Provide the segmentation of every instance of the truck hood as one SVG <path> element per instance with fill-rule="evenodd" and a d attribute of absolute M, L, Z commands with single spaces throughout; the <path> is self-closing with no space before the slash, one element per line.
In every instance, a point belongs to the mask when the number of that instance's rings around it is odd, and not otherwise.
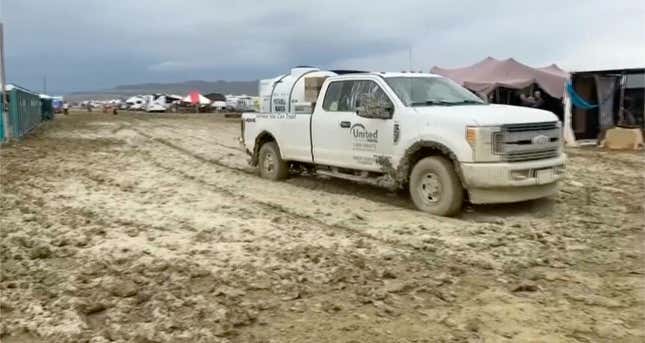
<path fill-rule="evenodd" d="M 554 114 L 548 111 L 533 108 L 507 105 L 490 104 L 488 105 L 467 105 L 445 106 L 423 106 L 414 108 L 417 113 L 422 115 L 437 116 L 463 121 L 467 125 L 490 126 L 494 125 L 527 123 L 557 121 L 558 119 Z"/>

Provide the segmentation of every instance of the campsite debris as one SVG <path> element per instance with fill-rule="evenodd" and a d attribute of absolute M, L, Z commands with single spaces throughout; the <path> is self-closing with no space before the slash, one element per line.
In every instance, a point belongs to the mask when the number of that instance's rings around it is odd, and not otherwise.
<path fill-rule="evenodd" d="M 42 259 L 49 258 L 52 254 L 52 250 L 47 244 L 41 243 L 31 249 L 30 257 L 33 259 Z"/>
<path fill-rule="evenodd" d="M 516 287 L 511 291 L 515 293 L 520 292 L 535 292 L 539 290 L 539 286 L 533 283 L 529 282 L 525 282 L 516 286 Z"/>
<path fill-rule="evenodd" d="M 396 273 L 391 269 L 387 268 L 383 270 L 381 276 L 384 279 L 396 279 L 397 277 Z"/>
<path fill-rule="evenodd" d="M 105 303 L 101 302 L 84 302 L 80 304 L 79 303 L 78 308 L 81 312 L 82 313 L 86 315 L 90 315 L 101 312 L 107 309 L 108 307 Z"/>
<path fill-rule="evenodd" d="M 342 310 L 343 309 L 341 305 L 331 301 L 324 301 L 323 303 L 322 301 L 321 308 L 326 312 L 338 312 Z"/>

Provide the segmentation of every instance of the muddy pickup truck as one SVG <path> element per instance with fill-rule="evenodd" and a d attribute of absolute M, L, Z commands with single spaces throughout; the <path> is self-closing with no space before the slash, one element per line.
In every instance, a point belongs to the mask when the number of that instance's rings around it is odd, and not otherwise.
<path fill-rule="evenodd" d="M 323 175 L 408 189 L 412 200 L 418 209 L 437 215 L 449 216 L 458 214 L 466 200 L 476 204 L 514 202 L 550 196 L 557 192 L 558 182 L 565 170 L 565 155 L 562 148 L 560 123 L 555 115 L 547 111 L 523 107 L 487 104 L 469 91 L 448 79 L 433 74 L 330 71 L 298 66 L 287 74 L 260 82 L 261 111 L 256 113 L 244 113 L 242 117 L 242 144 L 262 177 L 273 180 L 285 179 L 291 173 L 303 170 Z"/>

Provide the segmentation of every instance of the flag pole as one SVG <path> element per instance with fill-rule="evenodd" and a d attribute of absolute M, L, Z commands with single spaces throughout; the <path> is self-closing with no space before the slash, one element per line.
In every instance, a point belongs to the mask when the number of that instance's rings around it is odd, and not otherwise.
<path fill-rule="evenodd" d="M 9 138 L 11 134 L 12 130 L 9 126 L 8 114 L 8 110 L 5 110 L 8 102 L 7 100 L 6 87 L 4 49 L 4 24 L 0 21 L 0 88 L 1 92 L 0 93 L 2 95 L 0 101 L 2 101 L 2 113 L 0 113 L 0 120 L 2 120 L 3 128 L 5 132 L 5 138 Z"/>

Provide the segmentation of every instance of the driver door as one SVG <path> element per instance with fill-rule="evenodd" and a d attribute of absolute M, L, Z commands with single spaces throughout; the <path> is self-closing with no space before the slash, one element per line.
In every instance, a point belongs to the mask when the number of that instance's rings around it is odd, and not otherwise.
<path fill-rule="evenodd" d="M 365 94 L 370 94 L 389 104 L 392 109 L 392 103 L 385 93 L 374 80 L 354 80 L 334 81 L 328 86 L 321 111 L 314 115 L 313 122 L 312 138 L 314 159 L 317 164 L 321 164 L 361 170 L 382 171 L 381 165 L 376 162 L 377 157 L 391 157 L 393 149 L 393 120 L 361 117 L 357 115 L 357 110 L 360 106 L 360 100 Z"/>

